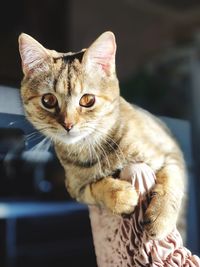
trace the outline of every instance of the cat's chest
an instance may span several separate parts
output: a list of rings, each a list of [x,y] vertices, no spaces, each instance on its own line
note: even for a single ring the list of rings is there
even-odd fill
[[[69,173],[80,176],[80,172],[82,177],[84,176],[92,179],[98,179],[106,176],[110,176],[114,174],[117,170],[121,170],[125,164],[125,159],[123,155],[116,151],[112,153],[106,153],[104,150],[102,153],[98,153],[99,151],[93,154],[88,151],[76,152],[70,152],[61,148],[57,147],[56,150],[58,157],[60,161],[67,173]]]

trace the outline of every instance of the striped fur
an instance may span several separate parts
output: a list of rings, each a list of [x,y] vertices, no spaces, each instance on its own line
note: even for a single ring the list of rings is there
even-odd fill
[[[115,56],[116,46],[114,36],[111,32],[106,32],[99,37],[89,48],[78,53],[60,53],[46,49],[46,53],[41,49],[35,53],[38,42],[23,33],[19,39],[23,68],[25,76],[22,82],[21,93],[27,117],[37,129],[52,139],[59,159],[66,172],[66,186],[71,196],[85,203],[103,206],[117,214],[129,213],[133,212],[138,200],[138,194],[129,182],[120,180],[112,176],[132,162],[143,162],[149,165],[157,175],[157,182],[152,191],[152,199],[146,212],[144,222],[146,231],[153,238],[161,238],[170,232],[176,222],[183,194],[183,187],[185,176],[185,167],[182,153],[169,132],[163,124],[147,112],[126,102],[119,94],[119,86],[115,71]],[[50,110],[46,109],[41,103],[42,95],[50,93],[57,97],[59,108]],[[85,108],[80,106],[79,101],[84,94],[93,94],[97,98],[93,107]],[[24,64],[23,60],[31,54],[31,60],[41,52],[42,59],[36,61],[41,64],[27,66],[28,58]],[[67,133],[61,122],[73,122],[73,129]]]

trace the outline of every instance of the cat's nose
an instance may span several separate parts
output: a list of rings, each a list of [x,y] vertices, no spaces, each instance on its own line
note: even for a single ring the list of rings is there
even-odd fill
[[[67,131],[68,133],[73,127],[73,123],[67,122],[69,123],[66,123],[63,125],[64,127]]]

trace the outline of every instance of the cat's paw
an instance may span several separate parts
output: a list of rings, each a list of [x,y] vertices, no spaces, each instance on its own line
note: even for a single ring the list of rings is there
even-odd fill
[[[177,204],[174,198],[173,200],[171,195],[170,197],[170,194],[162,193],[158,190],[158,192],[156,189],[151,192],[151,201],[145,213],[144,220],[143,222],[144,228],[148,235],[151,239],[162,239],[166,237],[169,233],[171,233],[174,228],[176,224],[178,213],[178,201]]]
[[[115,180],[115,182],[111,188],[107,191],[105,195],[104,202],[105,205],[112,213],[121,215],[122,214],[129,214],[133,212],[138,202],[138,194],[135,189],[129,182],[120,180]]]

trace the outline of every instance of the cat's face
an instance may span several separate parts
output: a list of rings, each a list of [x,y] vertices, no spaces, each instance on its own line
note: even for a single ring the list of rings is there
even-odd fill
[[[91,141],[111,129],[115,123],[119,100],[119,91],[118,82],[115,72],[115,57],[116,47],[114,35],[110,32],[106,32],[99,37],[89,48],[78,53],[59,53],[53,50],[48,50],[31,37],[25,34],[20,35],[19,40],[19,48],[22,60],[22,64],[24,75],[21,92],[23,102],[26,114],[28,118],[36,128],[55,141],[59,141],[66,144],[72,144],[83,140],[84,138]]]

